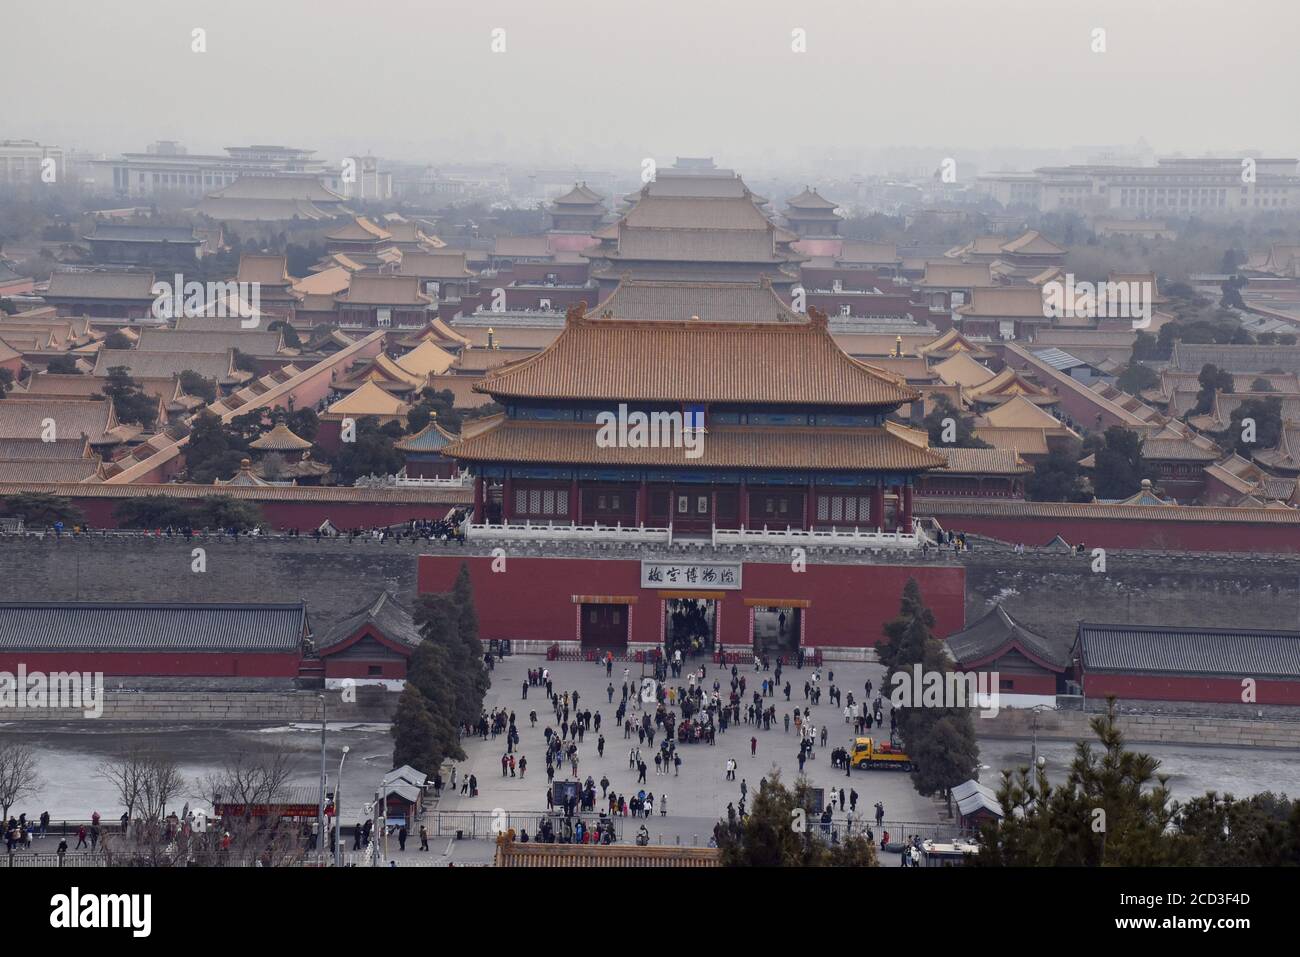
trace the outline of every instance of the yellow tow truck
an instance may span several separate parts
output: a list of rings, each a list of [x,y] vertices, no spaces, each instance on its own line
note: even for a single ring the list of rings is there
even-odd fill
[[[912,769],[912,764],[909,756],[895,742],[876,744],[871,737],[857,737],[853,740],[850,750],[850,767],[861,769],[897,769],[909,773]]]

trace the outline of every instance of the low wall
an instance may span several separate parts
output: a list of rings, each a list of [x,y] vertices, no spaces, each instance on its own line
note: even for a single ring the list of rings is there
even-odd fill
[[[321,720],[320,692],[296,691],[268,692],[181,692],[149,691],[129,692],[105,691],[102,717],[88,720],[79,708],[0,708],[0,722],[19,721],[38,721],[71,723],[89,720],[180,726],[195,724],[244,724],[267,725],[284,722],[317,722]],[[397,695],[372,689],[357,688],[355,703],[343,703],[340,692],[326,692],[326,719],[331,722],[389,722],[396,707]]]
[[[1268,720],[1165,714],[1125,714],[1117,718],[1127,745],[1152,744],[1193,744],[1209,746],[1249,747],[1300,750],[1300,721]],[[1040,740],[1096,740],[1088,721],[1097,715],[1076,711],[1058,711],[1037,713],[1037,734]],[[977,736],[984,738],[1029,738],[1033,736],[1034,713],[1026,710],[1004,710],[994,717],[975,717],[974,722]]]

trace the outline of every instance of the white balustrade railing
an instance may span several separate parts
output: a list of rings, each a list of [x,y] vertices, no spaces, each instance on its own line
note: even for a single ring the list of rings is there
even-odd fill
[[[499,524],[469,524],[465,526],[466,536],[469,540],[490,541],[566,541],[575,542],[606,541],[653,544],[663,544],[671,541],[671,529],[641,526],[603,525],[599,523],[588,525],[525,522],[521,523]]]
[[[423,478],[409,477],[399,474],[394,481],[394,487],[405,488],[469,488],[473,486],[474,481],[472,476],[467,473],[462,475],[449,478]]]
[[[918,548],[928,539],[919,527],[914,531],[883,532],[852,527],[808,530],[789,528],[764,528],[712,528],[711,541],[712,545],[780,545],[793,544],[811,547]],[[651,544],[672,544],[673,528],[595,524],[583,525],[525,521],[506,524],[475,524],[467,521],[463,528],[468,539],[482,541],[554,541],[577,542],[606,541]]]
[[[714,528],[712,537],[714,545],[777,544],[794,544],[816,547],[860,547],[919,548],[927,538],[921,530],[888,532],[871,530],[865,531],[855,527],[822,529],[764,528]]]

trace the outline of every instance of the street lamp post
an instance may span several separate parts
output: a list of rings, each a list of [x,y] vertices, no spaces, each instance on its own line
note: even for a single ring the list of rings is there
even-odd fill
[[[343,850],[341,835],[341,815],[342,811],[341,790],[343,766],[350,748],[345,745],[342,751],[336,783],[334,800],[335,814],[335,866],[342,866]]]
[[[317,696],[321,703],[321,757],[319,791],[317,830],[317,863],[323,863],[323,846],[326,836],[326,827],[324,821],[325,793],[326,783],[326,696],[322,694]]]
[[[1040,767],[1040,758],[1038,757],[1037,746],[1038,716],[1042,711],[1049,710],[1056,710],[1047,705],[1039,704],[1031,708],[1032,720],[1031,724],[1032,730],[1031,767],[1035,769]]]

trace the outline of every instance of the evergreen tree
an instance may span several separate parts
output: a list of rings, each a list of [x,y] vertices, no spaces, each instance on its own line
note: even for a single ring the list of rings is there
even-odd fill
[[[953,406],[946,396],[939,396],[931,412],[924,417],[923,425],[929,436],[929,445],[938,448],[992,448],[989,444],[974,436],[971,417],[964,416]],[[952,419],[952,441],[945,441],[946,419]]]
[[[915,670],[918,665],[925,682],[940,681],[939,689],[946,689],[950,662],[941,641],[933,636],[935,617],[924,603],[917,580],[909,579],[904,589],[899,615],[883,627],[886,643],[879,654],[887,669],[883,687],[890,697],[897,720],[897,733],[913,764],[912,784],[924,796],[941,794],[950,800],[950,790],[973,776],[979,756],[972,715],[976,702],[970,701],[960,708],[953,702],[927,700],[915,685]],[[909,697],[894,694],[907,686],[912,686]]]
[[[468,670],[469,692],[474,701],[481,703],[490,685],[490,677],[483,663],[484,648],[479,636],[477,613],[474,604],[471,578],[467,563],[462,562],[452,592],[452,596],[459,612],[457,622],[458,636],[464,647],[464,653],[468,662],[473,665]]]
[[[117,418],[120,422],[137,424],[148,430],[153,428],[157,416],[158,404],[156,398],[145,393],[139,384],[130,376],[128,367],[123,366],[114,366],[109,369],[102,391],[113,400]]]
[[[877,866],[876,848],[861,835],[843,838],[838,844],[832,844],[821,831],[817,817],[811,810],[813,806],[811,787],[802,775],[791,790],[784,786],[775,767],[769,777],[761,780],[750,811],[743,819],[721,821],[714,827],[714,835],[725,867],[783,867]]]
[[[437,741],[439,736],[436,722],[425,698],[413,684],[408,682],[400,697],[390,731],[394,739],[393,767],[409,765],[428,775],[435,774],[448,753],[438,750]]]
[[[1094,480],[1097,497],[1104,499],[1123,499],[1138,492],[1142,478],[1143,464],[1141,453],[1142,439],[1137,433],[1120,426],[1112,426],[1105,431],[1103,441],[1095,450]]]
[[[1275,448],[1280,440],[1283,426],[1281,399],[1277,397],[1251,398],[1244,401],[1231,413],[1229,426],[1219,435],[1224,445],[1234,447],[1238,454],[1249,459],[1256,450]],[[1243,423],[1249,419],[1254,423],[1252,436]]]
[[[19,493],[0,497],[0,515],[22,518],[25,525],[34,527],[51,526],[60,521],[66,526],[81,524],[85,521],[84,515],[69,499],[44,493]]]
[[[50,359],[46,367],[46,372],[53,374],[81,374],[80,370],[77,366],[75,357],[69,354],[55,356]]]
[[[201,484],[211,484],[216,478],[229,479],[238,471],[242,459],[250,456],[246,443],[226,429],[218,417],[204,410],[194,419],[185,452],[187,472],[191,481]]]
[[[1043,769],[1035,769],[1032,780],[1028,767],[1004,772],[998,794],[1004,818],[983,828],[980,853],[970,862],[977,866],[1154,866],[1190,863],[1194,855],[1185,842],[1175,841],[1170,829],[1179,809],[1166,786],[1167,776],[1157,775],[1160,762],[1146,754],[1125,750],[1112,698],[1105,715],[1094,717],[1089,725],[1103,747],[1099,753],[1090,742],[1079,741],[1066,783],[1057,789],[1049,784]]]

